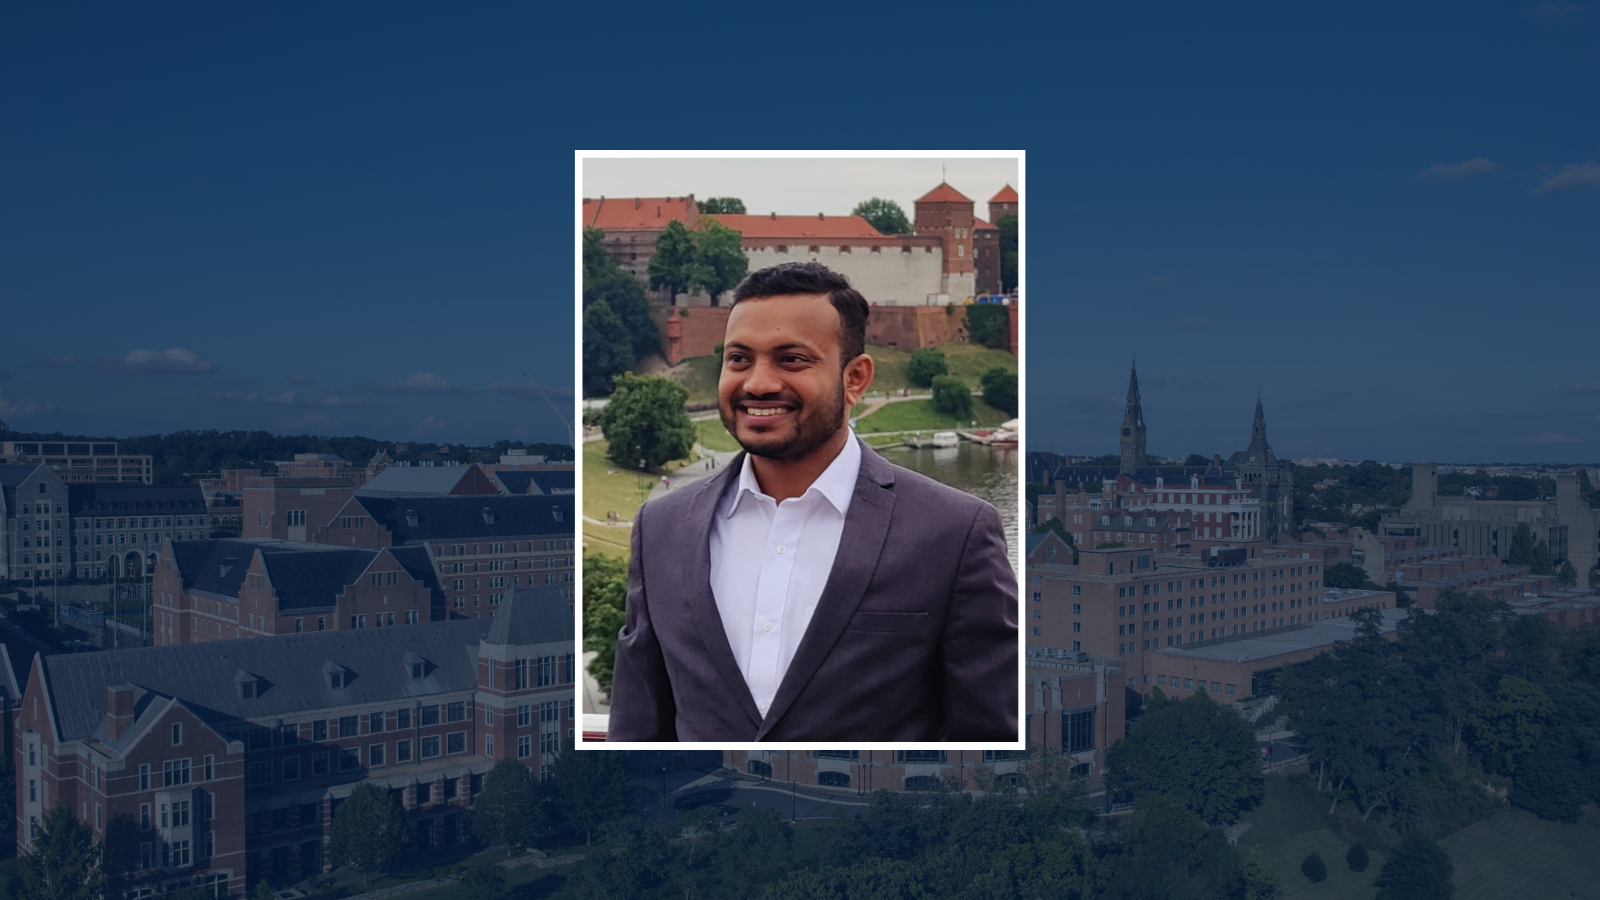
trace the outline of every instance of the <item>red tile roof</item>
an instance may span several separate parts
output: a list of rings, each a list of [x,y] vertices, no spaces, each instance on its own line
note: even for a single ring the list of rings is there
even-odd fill
[[[712,216],[726,226],[740,232],[743,237],[759,239],[793,238],[797,240],[809,238],[829,239],[878,238],[885,237],[860,216],[826,216],[717,214]]]
[[[585,227],[593,227],[605,230],[658,230],[664,228],[668,222],[676,220],[688,223],[690,205],[694,198],[688,197],[584,199],[583,204],[583,220]]]
[[[945,182],[940,185],[916,201],[917,203],[934,202],[973,202]]]
[[[987,230],[998,230],[996,225],[991,224],[981,219],[975,217],[973,221],[973,227],[974,231]]]
[[[1008,184],[1004,188],[990,199],[989,203],[1015,203],[1019,201],[1019,196],[1015,190]]]

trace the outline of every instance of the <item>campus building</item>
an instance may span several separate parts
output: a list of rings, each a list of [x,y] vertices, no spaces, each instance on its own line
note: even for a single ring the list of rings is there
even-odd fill
[[[391,792],[406,812],[415,849],[466,839],[467,810],[494,761],[514,757],[547,779],[559,744],[573,735],[574,628],[572,607],[559,589],[513,591],[495,616],[377,629],[302,634],[207,645],[182,645],[35,657],[15,715],[14,741],[18,854],[27,852],[40,820],[53,806],[69,809],[105,848],[111,898],[143,898],[194,884],[237,898],[262,879],[280,886],[326,870],[323,847],[336,807],[358,783],[369,782]]]
[[[123,453],[115,441],[101,442],[16,441],[0,441],[0,463],[15,465],[43,465],[51,468],[65,484],[97,483],[152,484],[152,454]]]

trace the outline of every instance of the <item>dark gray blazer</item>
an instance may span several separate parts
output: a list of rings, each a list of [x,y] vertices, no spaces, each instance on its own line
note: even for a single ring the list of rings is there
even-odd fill
[[[634,519],[626,619],[617,641],[608,741],[1016,741],[1018,674],[1016,583],[999,514],[991,504],[885,461],[863,443],[860,472],[832,571],[800,644],[764,720],[732,655],[710,584],[710,530],[725,492],[736,485],[744,454],[718,473],[644,505]]]

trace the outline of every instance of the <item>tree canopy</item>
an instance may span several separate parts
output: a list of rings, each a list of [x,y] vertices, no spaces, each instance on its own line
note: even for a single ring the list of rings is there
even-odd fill
[[[695,261],[695,246],[689,231],[680,220],[669,221],[655,241],[654,251],[647,268],[651,288],[668,290],[672,296],[689,291],[689,280]]]
[[[1200,691],[1181,701],[1169,699],[1156,687],[1126,738],[1113,745],[1106,756],[1107,782],[1111,790],[1136,794],[1166,794],[1206,821],[1220,824],[1231,823],[1263,798],[1264,783],[1253,729],[1239,714],[1213,700],[1208,692]]]
[[[1452,880],[1454,867],[1445,851],[1432,839],[1416,832],[1406,835],[1399,847],[1391,852],[1375,883],[1380,889],[1375,900],[1450,900],[1453,896],[1454,886]]]
[[[552,766],[552,781],[564,815],[568,822],[586,835],[586,843],[592,841],[593,831],[630,813],[633,809],[632,792],[627,772],[629,755],[628,751],[577,750],[571,740],[564,742]]]
[[[984,372],[980,379],[984,403],[1015,416],[1018,411],[1018,375],[1002,367],[996,366]]]
[[[966,307],[966,326],[970,342],[983,345],[995,349],[1010,349],[1010,317],[1009,308],[1002,304],[975,304]]]
[[[906,365],[906,377],[912,384],[922,387],[929,387],[935,377],[948,374],[948,367],[946,357],[943,351],[935,347],[917,349],[911,354]]]
[[[748,259],[743,252],[741,234],[712,217],[703,217],[691,231],[678,222],[670,222],[658,237],[648,271],[651,287],[669,289],[675,294],[702,291],[710,296],[714,306],[719,295],[735,287],[748,273]]]
[[[584,626],[584,651],[597,654],[588,667],[589,673],[594,676],[601,691],[609,694],[612,683],[617,636],[624,622],[627,590],[627,566],[623,561],[609,556],[585,552],[584,559],[583,596]]]
[[[608,443],[607,456],[617,464],[632,469],[658,467],[670,461],[687,458],[694,446],[695,430],[684,408],[689,396],[687,389],[677,382],[664,377],[623,374],[616,379],[613,393],[601,416],[602,433]]]
[[[948,375],[940,375],[932,378],[932,404],[937,411],[963,421],[970,420],[972,416],[972,402],[971,389],[959,377]]]
[[[533,773],[516,759],[508,757],[499,760],[484,777],[480,794],[474,800],[471,822],[472,834],[483,844],[506,843],[508,857],[514,847],[529,847],[549,828],[549,815],[542,787]]]
[[[334,866],[349,866],[363,873],[363,883],[369,882],[371,873],[392,870],[404,859],[409,847],[409,836],[404,812],[389,792],[369,782],[362,782],[339,804],[330,827],[326,858]]]
[[[862,217],[879,232],[886,235],[909,234],[912,230],[912,225],[902,207],[896,201],[874,197],[860,203],[851,211],[851,215]]]
[[[45,900],[100,900],[106,892],[106,876],[100,865],[101,847],[93,842],[91,828],[79,821],[66,806],[56,806],[45,813],[38,826],[40,830],[32,837],[32,847],[21,859],[20,870],[23,896]]]
[[[746,207],[741,199],[733,197],[713,197],[698,203],[699,212],[703,214],[746,214]]]
[[[1008,214],[1001,217],[996,223],[999,233],[1001,272],[1001,292],[1009,293],[1018,287],[1018,222],[1016,214]]]

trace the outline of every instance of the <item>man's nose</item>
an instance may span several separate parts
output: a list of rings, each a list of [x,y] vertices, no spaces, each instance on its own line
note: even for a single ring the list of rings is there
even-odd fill
[[[783,382],[777,366],[772,363],[758,360],[751,367],[747,372],[744,388],[747,393],[754,395],[762,395],[779,393],[783,388]]]

